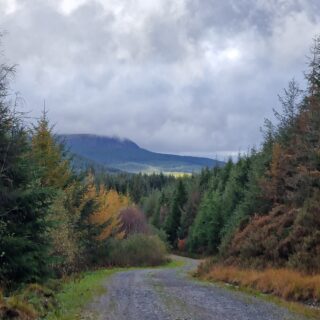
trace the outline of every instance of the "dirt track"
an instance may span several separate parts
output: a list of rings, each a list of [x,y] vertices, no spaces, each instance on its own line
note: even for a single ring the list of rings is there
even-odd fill
[[[195,281],[188,275],[189,271],[196,268],[198,261],[190,259],[177,257],[177,259],[182,259],[186,262],[184,267],[171,269],[165,268],[132,270],[118,273],[107,280],[105,284],[107,292],[92,302],[83,315],[82,319],[111,320],[217,320],[305,320],[300,316],[294,315],[285,309],[278,306],[239,292],[228,290],[215,285]]]

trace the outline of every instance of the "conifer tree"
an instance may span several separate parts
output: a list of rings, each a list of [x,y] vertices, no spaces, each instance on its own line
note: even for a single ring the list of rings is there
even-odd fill
[[[49,122],[47,116],[47,112],[44,110],[40,119],[34,128],[32,138],[32,153],[35,161],[41,168],[41,181],[42,185],[58,188],[62,189],[66,187],[71,177],[69,160],[64,158],[64,154],[63,145],[57,141],[52,132],[52,127],[49,126]]]
[[[182,212],[187,199],[187,196],[184,184],[182,179],[179,179],[173,200],[170,214],[169,215],[166,222],[165,229],[168,235],[168,239],[172,245],[176,246],[176,241],[178,236],[178,232],[180,225],[181,218]]]
[[[178,233],[179,239],[184,239],[188,237],[190,227],[193,223],[199,209],[200,202],[201,198],[200,187],[198,183],[194,184],[196,185],[193,185],[191,190],[188,194],[188,197],[187,201],[185,205],[185,209],[182,213],[181,220],[181,225]]]
[[[94,199],[97,205],[96,208],[97,208],[91,215],[89,221],[90,223],[101,227],[101,231],[97,238],[100,240],[106,240],[113,236],[119,239],[123,238],[124,234],[120,230],[121,228],[120,211],[129,207],[130,200],[128,197],[121,195],[114,190],[107,191],[103,185],[100,185],[99,190],[97,191],[92,190],[92,185],[89,192],[96,192]]]
[[[205,252],[209,253],[216,252],[219,244],[220,244],[220,233],[223,226],[223,221],[221,199],[221,195],[216,190],[210,190],[212,191],[206,192],[201,202],[198,214],[191,229],[190,236],[188,240],[188,247],[191,251],[198,252]]]
[[[14,69],[1,65],[0,70],[0,282],[3,286],[32,281],[39,281],[48,274],[48,254],[50,245],[46,234],[48,229],[47,216],[53,194],[47,188],[43,188],[39,183],[39,170],[31,159],[27,133],[14,109],[7,100],[8,80]]]
[[[162,214],[161,214],[166,206],[167,202],[167,200],[164,191],[162,191],[158,200],[158,202],[153,214],[151,218],[151,222],[156,228],[160,229],[162,225],[163,219]]]

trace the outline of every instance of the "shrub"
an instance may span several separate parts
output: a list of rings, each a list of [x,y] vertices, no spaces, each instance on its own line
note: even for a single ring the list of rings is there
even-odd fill
[[[124,267],[135,266],[154,266],[162,264],[167,261],[167,253],[165,245],[158,236],[153,236],[141,234],[135,234],[123,240],[111,240],[108,247],[109,251],[109,263],[113,265]]]
[[[157,235],[160,239],[165,245],[166,247],[166,249],[169,253],[172,249],[172,247],[168,239],[168,236],[166,232],[162,229],[158,229],[154,227],[152,229],[152,233]]]
[[[127,237],[133,234],[139,233],[143,233],[146,234],[150,233],[150,229],[147,223],[146,217],[145,216],[143,212],[136,207],[130,207],[123,209],[120,213],[120,217],[121,225],[120,232],[123,232],[125,237]]]

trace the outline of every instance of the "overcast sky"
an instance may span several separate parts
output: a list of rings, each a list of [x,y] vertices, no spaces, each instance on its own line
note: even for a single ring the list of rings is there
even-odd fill
[[[60,133],[91,133],[126,137],[151,150],[162,152],[223,157],[247,150],[249,146],[258,145],[261,140],[260,128],[265,117],[270,117],[273,108],[279,106],[277,96],[293,77],[304,85],[303,72],[306,67],[306,58],[314,36],[320,32],[320,0],[0,0],[0,30],[8,31],[3,39],[2,50],[7,61],[18,64],[17,73],[13,87],[24,99],[24,110],[35,116],[39,115],[45,99],[50,118]]]

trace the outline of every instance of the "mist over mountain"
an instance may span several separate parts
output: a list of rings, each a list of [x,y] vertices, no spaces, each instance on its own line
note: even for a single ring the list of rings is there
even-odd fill
[[[88,134],[65,134],[60,136],[65,142],[71,153],[75,154],[77,161],[80,159],[84,162],[89,161],[109,169],[117,169],[123,171],[135,173],[140,172],[148,173],[155,172],[185,172],[187,173],[198,172],[205,167],[223,166],[223,162],[208,158],[157,153],[141,148],[134,142],[128,139],[122,139],[115,137],[111,137]]]

